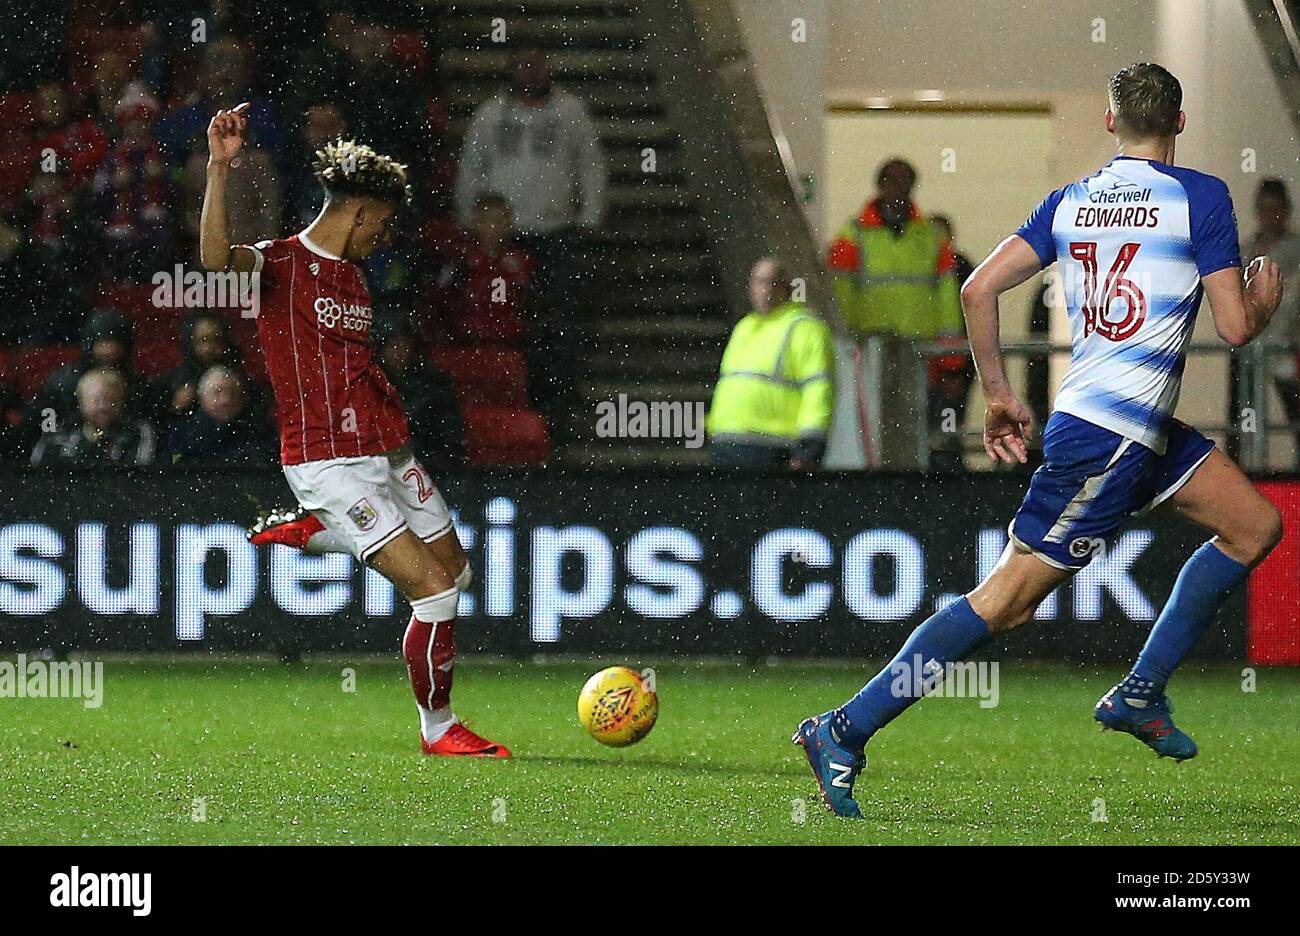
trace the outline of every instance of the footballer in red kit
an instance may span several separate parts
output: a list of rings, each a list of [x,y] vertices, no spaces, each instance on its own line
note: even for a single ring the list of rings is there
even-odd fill
[[[426,754],[509,757],[509,750],[470,731],[451,710],[450,699],[455,652],[454,629],[459,594],[472,582],[472,572],[442,495],[410,447],[410,434],[402,403],[379,364],[369,339],[374,310],[360,263],[389,239],[389,226],[396,211],[410,200],[405,166],[355,141],[337,140],[316,153],[313,169],[326,194],[324,206],[315,220],[295,236],[248,245],[231,245],[226,214],[226,182],[245,139],[247,103],[213,117],[208,129],[209,158],[201,221],[200,251],[204,268],[248,275],[256,297],[257,326],[278,409],[284,474],[300,506],[259,519],[249,534],[255,545],[283,544],[314,552],[349,552],[391,581],[413,606],[403,642],[403,651],[419,711],[421,747]]]
[[[323,249],[301,234],[283,240],[263,241],[249,248],[255,255],[253,271],[259,275],[259,304],[257,325],[280,415],[282,463],[290,465],[348,456],[376,455],[396,450],[410,442],[409,432],[402,404],[373,356],[369,336],[373,313],[366,281],[357,266]]]

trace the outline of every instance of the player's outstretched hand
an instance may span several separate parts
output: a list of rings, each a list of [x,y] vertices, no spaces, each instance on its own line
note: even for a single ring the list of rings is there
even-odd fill
[[[1000,460],[1008,464],[1027,463],[1027,454],[1025,440],[1032,435],[1032,418],[1028,409],[1013,396],[1000,400],[989,400],[986,410],[983,443],[985,451],[995,463]]]
[[[230,110],[219,110],[210,122],[207,132],[207,136],[211,161],[215,163],[228,163],[238,154],[244,142],[244,131],[247,123],[246,112],[251,104],[245,102]]]
[[[1257,310],[1271,318],[1281,302],[1283,286],[1283,281],[1279,265],[1268,257],[1260,256],[1250,262],[1245,271],[1245,292],[1248,299]]]

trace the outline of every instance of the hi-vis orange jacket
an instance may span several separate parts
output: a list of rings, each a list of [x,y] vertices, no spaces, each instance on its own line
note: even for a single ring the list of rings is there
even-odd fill
[[[888,334],[924,339],[963,333],[955,259],[949,242],[943,237],[939,227],[921,216],[914,206],[900,236],[883,223],[875,200],[865,206],[860,216],[844,227],[830,248],[828,258],[836,300],[848,326],[863,334]]]

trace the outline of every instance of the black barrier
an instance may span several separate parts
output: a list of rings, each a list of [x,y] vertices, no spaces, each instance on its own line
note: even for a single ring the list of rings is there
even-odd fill
[[[463,650],[511,654],[624,652],[883,656],[938,605],[970,589],[997,558],[1006,541],[1005,527],[1024,492],[1027,476],[938,477],[851,475],[768,477],[714,474],[545,473],[475,473],[441,483],[476,571],[457,635]],[[282,652],[395,649],[406,615],[404,604],[383,579],[343,555],[309,557],[284,547],[258,551],[245,542],[243,527],[260,505],[286,504],[289,492],[278,471],[61,473],[20,470],[0,478],[0,649],[276,649]],[[1127,659],[1138,650],[1183,561],[1205,536],[1177,520],[1154,518],[1134,524],[1039,610],[1039,620],[1010,636],[1000,654],[1085,661]],[[1198,656],[1239,659],[1245,654],[1245,602],[1238,593],[1197,649]]]

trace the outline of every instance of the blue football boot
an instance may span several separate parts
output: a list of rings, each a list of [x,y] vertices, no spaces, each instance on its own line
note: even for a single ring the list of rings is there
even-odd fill
[[[1194,757],[1198,752],[1195,742],[1186,734],[1177,728],[1172,719],[1172,703],[1163,695],[1139,705],[1121,695],[1121,687],[1117,684],[1099,700],[1094,710],[1094,718],[1106,728],[1129,733],[1152,749],[1161,757],[1170,757],[1180,762]]]
[[[860,808],[852,795],[854,783],[866,764],[865,754],[860,751],[856,752],[841,744],[832,729],[835,711],[804,720],[790,739],[803,748],[827,806],[838,816],[859,819],[863,818]]]

